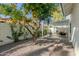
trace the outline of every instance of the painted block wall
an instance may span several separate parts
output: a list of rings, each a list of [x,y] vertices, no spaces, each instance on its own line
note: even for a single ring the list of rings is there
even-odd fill
[[[7,38],[7,36],[11,36],[11,32],[10,29],[9,24],[5,23],[0,23],[0,40],[4,42],[0,42],[0,46],[5,44],[13,42],[13,40]]]

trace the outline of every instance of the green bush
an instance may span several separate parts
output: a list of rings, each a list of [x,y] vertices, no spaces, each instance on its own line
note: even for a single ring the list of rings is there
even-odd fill
[[[19,37],[23,35],[22,29],[22,25],[19,26],[19,29],[17,29],[17,25],[15,24],[10,24],[11,32],[11,36],[13,37],[7,36],[7,38],[12,39],[15,41],[13,42],[18,42],[19,41]]]

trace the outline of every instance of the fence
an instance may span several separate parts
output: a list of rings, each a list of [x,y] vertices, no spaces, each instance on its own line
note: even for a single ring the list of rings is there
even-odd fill
[[[0,23],[0,41],[3,41],[1,42],[0,42],[0,46],[6,44],[13,42],[13,40],[7,38],[7,36],[11,36],[11,32],[10,29],[9,24],[5,23]]]

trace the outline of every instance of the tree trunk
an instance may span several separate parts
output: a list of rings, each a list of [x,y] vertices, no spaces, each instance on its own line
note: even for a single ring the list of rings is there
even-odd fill
[[[36,44],[37,44],[37,43],[36,39],[38,38],[34,35],[33,36],[33,43]]]
[[[33,38],[33,42],[36,42],[36,38],[34,36]]]
[[[14,42],[18,42],[19,40],[20,39],[15,39]]]

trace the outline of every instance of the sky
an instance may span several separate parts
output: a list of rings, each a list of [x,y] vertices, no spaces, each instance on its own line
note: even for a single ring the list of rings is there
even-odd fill
[[[22,3],[18,3],[17,5],[17,9],[19,9],[22,5]]]

